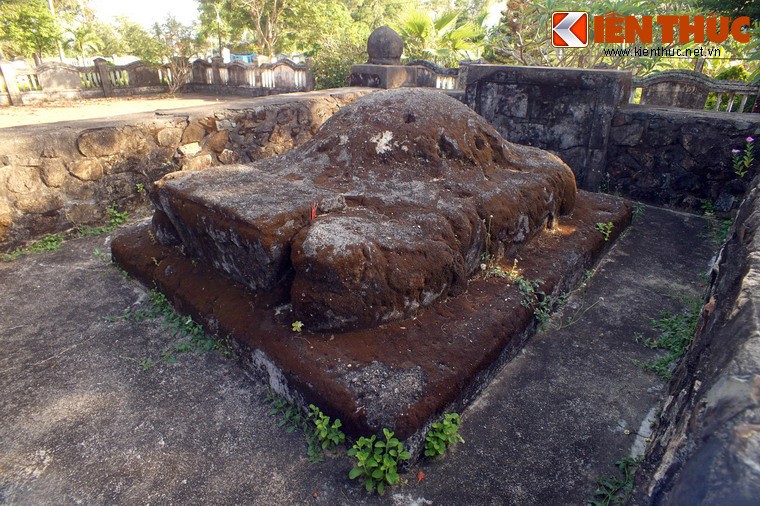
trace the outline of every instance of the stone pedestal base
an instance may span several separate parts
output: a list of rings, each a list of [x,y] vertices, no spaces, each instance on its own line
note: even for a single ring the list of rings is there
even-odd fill
[[[419,67],[413,66],[391,65],[362,64],[352,66],[349,78],[349,86],[360,86],[386,89],[418,86],[417,80]]]
[[[163,246],[155,241],[147,226],[139,226],[121,235],[112,242],[113,261],[137,279],[160,290],[182,314],[188,314],[218,336],[228,336],[236,342],[245,366],[280,394],[306,405],[314,403],[327,413],[342,420],[346,432],[354,437],[380,432],[383,427],[391,428],[416,459],[421,453],[428,424],[443,412],[461,412],[501,368],[521,350],[535,327],[534,311],[523,304],[523,296],[514,282],[500,276],[477,276],[470,279],[468,293],[438,302],[414,318],[395,321],[374,328],[340,333],[293,332],[291,313],[280,309],[290,302],[289,290],[274,290],[256,295],[204,262],[197,262],[183,253],[179,246]],[[528,280],[543,279],[540,289],[554,295],[572,291],[618,235],[624,231],[631,219],[631,208],[620,197],[580,192],[573,213],[561,217],[555,229],[539,234],[518,253],[520,273]],[[598,222],[613,222],[609,241],[595,229]],[[512,270],[515,258],[509,257],[500,267],[504,273]]]

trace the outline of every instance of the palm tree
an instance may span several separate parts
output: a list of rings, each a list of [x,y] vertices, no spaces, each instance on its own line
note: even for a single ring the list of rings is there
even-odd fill
[[[74,51],[76,56],[88,56],[99,51],[103,44],[102,40],[96,35],[92,27],[88,25],[82,24],[75,28],[69,29],[68,33],[70,36],[66,43],[69,48]]]
[[[402,14],[397,24],[396,28],[405,44],[405,57],[410,60],[421,59],[433,60],[437,64],[444,66],[456,66],[459,60],[466,58],[478,58],[482,51],[485,32],[482,26],[470,21],[460,22],[460,12],[452,11],[446,12],[434,19],[430,12],[417,9],[411,9]],[[476,21],[483,21],[479,17]]]

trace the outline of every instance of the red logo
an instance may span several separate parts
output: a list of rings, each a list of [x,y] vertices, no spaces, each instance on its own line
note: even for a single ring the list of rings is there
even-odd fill
[[[588,14],[585,12],[554,12],[552,15],[552,45],[555,47],[568,47],[572,48],[585,47],[588,45]]]

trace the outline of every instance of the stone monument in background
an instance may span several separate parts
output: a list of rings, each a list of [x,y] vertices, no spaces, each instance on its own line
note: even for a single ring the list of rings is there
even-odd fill
[[[374,30],[367,40],[367,51],[369,58],[366,64],[352,66],[349,77],[349,86],[360,86],[389,89],[403,87],[417,86],[417,79],[418,71],[422,68],[415,66],[405,66],[401,64],[401,57],[404,47],[403,40],[393,29],[387,26],[381,26]]]

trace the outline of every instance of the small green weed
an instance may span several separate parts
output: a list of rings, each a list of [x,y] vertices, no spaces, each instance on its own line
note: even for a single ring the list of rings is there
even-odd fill
[[[464,443],[463,439],[459,434],[460,416],[456,413],[450,413],[445,415],[442,421],[433,423],[430,430],[426,436],[424,453],[426,457],[436,457],[444,454],[449,446],[458,443]]]
[[[605,174],[604,179],[600,182],[598,191],[601,193],[609,193],[610,185],[610,178],[609,173]]]
[[[645,208],[643,204],[639,202],[635,202],[634,205],[632,213],[632,221],[633,223],[637,223],[643,216],[645,211]]]
[[[137,364],[143,371],[147,371],[156,365],[155,361],[151,358],[147,358],[142,360],[140,360],[130,357],[124,357],[128,360]]]
[[[6,254],[0,254],[0,260],[7,261],[13,261],[24,255],[43,252],[54,251],[58,251],[65,238],[71,238],[72,234],[67,232],[66,237],[62,234],[49,234],[36,241],[22,248],[17,248]],[[72,235],[82,237],[100,235],[111,232],[121,225],[128,221],[128,213],[118,211],[114,205],[106,210],[109,221],[107,225],[98,227],[77,227],[76,232]],[[96,256],[101,256],[96,253]]]
[[[282,417],[277,425],[284,428],[289,433],[299,430],[305,435],[307,444],[307,457],[310,462],[320,462],[324,460],[324,452],[333,449],[345,441],[345,434],[339,430],[342,424],[339,419],[331,422],[330,418],[323,414],[320,409],[311,404],[309,415],[305,416],[299,407],[284,397],[277,394],[270,390],[264,400],[271,405],[270,415]]]
[[[331,418],[325,415],[319,408],[310,403],[309,407],[310,411],[308,417],[314,426],[313,430],[315,438],[323,451],[328,451],[345,442],[345,435],[340,429],[342,423],[339,418],[331,422]]]
[[[265,401],[271,404],[270,415],[276,416],[277,415],[282,416],[277,426],[285,428],[286,432],[291,433],[298,429],[308,431],[308,424],[306,419],[301,411],[295,404],[284,397],[277,394],[270,390],[265,397]]]
[[[604,223],[605,222],[597,222],[595,225],[596,230],[600,232],[604,238],[605,241],[609,241],[614,225],[612,221]]]
[[[517,280],[518,290],[522,296],[521,305],[528,308],[532,309],[538,322],[539,330],[542,330],[549,321],[555,309],[563,305],[571,294],[562,294],[558,296],[549,295],[542,290],[537,289],[544,282],[540,279],[534,280],[527,280],[521,277]]]
[[[304,325],[301,321],[296,321],[291,324],[291,327],[293,331],[299,333],[303,331]]]
[[[399,462],[410,458],[409,452],[405,451],[403,445],[389,429],[383,427],[383,433],[386,441],[379,441],[375,435],[368,437],[361,437],[352,448],[348,450],[348,455],[356,458],[356,464],[349,474],[350,479],[363,478],[366,491],[372,493],[376,490],[380,495],[384,494],[386,485],[393,485],[399,482],[399,477],[397,469]]]
[[[135,187],[138,194],[142,194],[145,193],[144,183],[136,183]]]
[[[13,261],[24,255],[43,252],[58,251],[64,239],[62,235],[58,234],[49,234],[39,239],[24,247],[17,248],[6,254],[2,254],[0,258],[5,261]]]
[[[634,470],[641,464],[642,457],[626,457],[615,462],[615,464],[623,475],[610,478],[598,477],[597,482],[598,488],[595,490],[593,499],[589,500],[589,504],[596,506],[622,505],[626,503],[630,497],[633,487]]]
[[[730,230],[733,220],[729,218],[725,219],[719,219],[716,214],[713,204],[707,200],[703,200],[701,205],[708,227],[709,235],[713,242],[717,246],[721,246],[726,239]]]
[[[733,223],[733,219],[717,219],[713,218],[708,220],[708,225],[713,242],[718,246],[722,245],[726,239]]]
[[[732,149],[732,163],[735,174],[741,179],[747,174],[754,161],[753,148],[755,139],[750,136],[746,138],[746,143],[743,150],[736,149]]]
[[[512,269],[508,271],[495,264],[482,264],[481,267],[485,272],[486,278],[491,277],[498,277],[507,279],[517,286],[518,290],[522,297],[521,301],[521,305],[532,310],[538,322],[539,330],[542,330],[551,318],[552,313],[566,301],[570,295],[569,293],[556,296],[547,294],[538,288],[544,283],[541,279],[529,280],[522,275],[518,269],[518,263],[516,259],[513,264]]]
[[[633,362],[647,371],[653,372],[665,380],[670,379],[672,366],[683,354],[694,338],[701,309],[701,300],[693,296],[685,300],[686,306],[682,312],[674,314],[666,311],[662,313],[660,319],[651,321],[653,328],[661,333],[655,338],[645,338],[640,335],[636,337],[637,342],[642,342],[646,347],[666,350],[667,354],[647,362],[635,361]]]
[[[106,225],[94,227],[85,226],[77,228],[79,236],[85,237],[101,235],[113,232],[117,228],[128,221],[128,211],[119,212],[115,205],[113,205],[106,210],[106,215],[108,218],[108,222]]]
[[[491,229],[492,225],[493,215],[489,215],[486,227],[485,246],[484,251],[481,257],[481,267],[484,271],[494,267],[496,259],[494,257],[490,252],[491,242]]]
[[[100,261],[107,264],[110,264],[111,262],[110,254],[108,252],[98,249],[100,248],[96,248],[93,252],[93,256]]]

